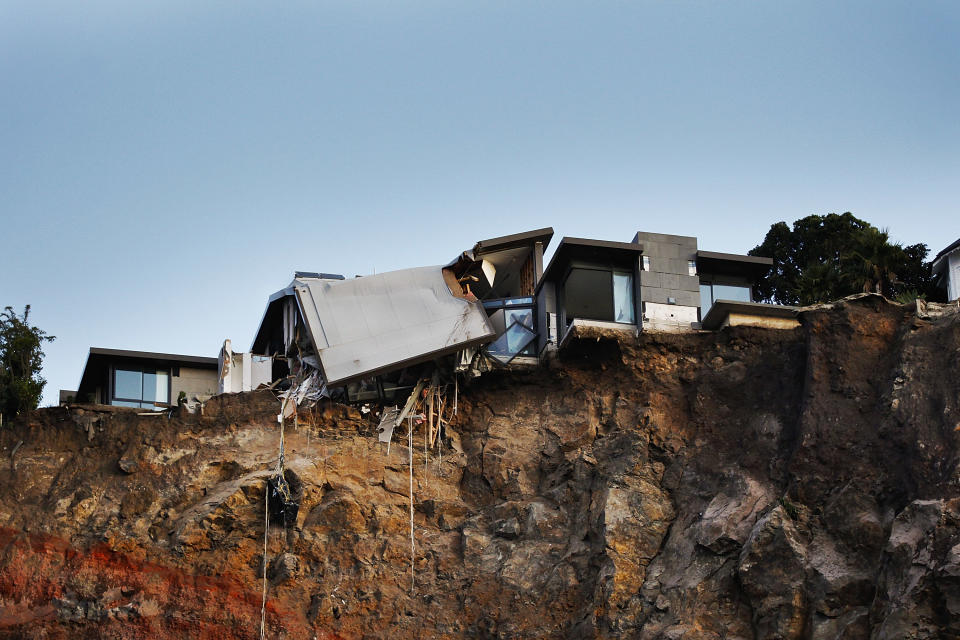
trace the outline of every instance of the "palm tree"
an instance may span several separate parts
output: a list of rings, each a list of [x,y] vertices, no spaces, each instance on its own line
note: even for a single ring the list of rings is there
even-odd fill
[[[852,279],[852,285],[864,292],[878,293],[891,298],[894,294],[893,285],[897,280],[897,275],[894,270],[899,265],[904,264],[905,258],[902,247],[897,243],[890,243],[887,230],[879,230],[873,226],[862,231],[853,250],[848,259],[849,268],[846,270]]]

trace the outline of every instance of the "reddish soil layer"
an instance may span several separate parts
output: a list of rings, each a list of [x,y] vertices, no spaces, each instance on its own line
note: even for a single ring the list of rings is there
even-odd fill
[[[960,315],[922,321],[910,309],[868,296],[801,313],[801,328],[789,332],[735,327],[714,334],[646,335],[623,342],[603,333],[582,336],[550,368],[488,374],[461,390],[459,413],[441,450],[424,455],[422,432],[414,432],[415,585],[411,581],[406,433],[397,429],[389,456],[375,436],[376,415],[332,404],[305,411],[286,433],[286,462],[303,492],[296,524],[271,527],[267,537],[267,638],[425,637],[728,639],[741,638],[885,639],[960,638]],[[259,638],[264,536],[264,483],[277,464],[279,404],[268,391],[215,397],[201,415],[139,416],[135,410],[44,409],[0,431],[0,638]]]

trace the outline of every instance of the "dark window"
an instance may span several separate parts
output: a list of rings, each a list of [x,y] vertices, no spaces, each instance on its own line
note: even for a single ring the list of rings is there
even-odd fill
[[[606,321],[613,321],[613,289],[610,271],[577,268],[571,270],[564,284],[564,305],[568,322],[578,318]]]
[[[563,296],[567,325],[575,318],[634,324],[633,276],[625,272],[585,268],[572,268],[564,283]]]

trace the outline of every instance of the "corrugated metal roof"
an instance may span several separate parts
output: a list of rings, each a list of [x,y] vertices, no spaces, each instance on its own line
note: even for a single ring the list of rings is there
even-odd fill
[[[441,266],[401,270],[340,281],[333,280],[297,279],[291,284],[321,363],[327,384],[332,386],[431,359],[493,340],[495,334],[481,305],[453,295],[443,277]]]

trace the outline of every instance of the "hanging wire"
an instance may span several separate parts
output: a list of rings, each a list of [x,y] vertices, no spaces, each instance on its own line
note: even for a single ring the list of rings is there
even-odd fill
[[[263,559],[262,580],[262,598],[261,609],[260,636],[261,640],[265,640],[265,610],[267,591],[267,543],[269,528],[269,483],[265,483],[265,496],[264,505],[265,503],[264,520],[265,525],[264,532]]]
[[[415,582],[414,565],[415,555],[414,532],[414,517],[413,494],[413,419],[411,415],[408,419],[408,440],[409,462],[409,503],[410,525],[411,574],[411,592],[415,592]]]

